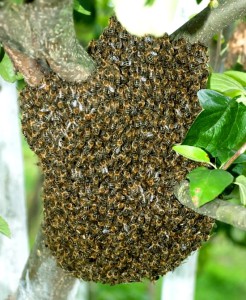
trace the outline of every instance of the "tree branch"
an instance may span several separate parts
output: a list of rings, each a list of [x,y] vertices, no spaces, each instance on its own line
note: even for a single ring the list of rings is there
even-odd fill
[[[188,40],[192,43],[199,41],[207,46],[213,36],[224,28],[232,23],[236,20],[246,15],[246,0],[220,0],[218,8],[214,8],[212,9],[208,6],[202,11],[186,23],[172,34],[171,37],[174,39],[184,38]]]
[[[11,49],[11,52],[19,53],[20,55],[11,56],[15,66],[23,73],[26,80],[33,85],[34,80],[29,80],[30,76],[29,67],[26,63],[27,59],[23,60],[23,54],[29,58],[29,62],[32,60],[38,61],[40,65],[40,70],[44,71],[43,65],[47,70],[47,65],[62,78],[68,81],[73,81],[80,82],[85,80],[95,69],[95,65],[93,61],[77,40],[75,33],[73,19],[73,0],[64,0],[60,1],[54,0],[50,1],[42,0],[38,0],[30,4],[18,5],[13,5],[4,9],[0,10],[0,39],[6,48]]]
[[[49,249],[45,247],[42,229],[40,229],[34,246],[32,250],[22,275],[16,297],[19,300],[30,299],[55,300],[57,299],[62,300],[73,299],[72,296],[74,287],[76,288],[77,279],[69,275],[63,270],[58,266],[55,260],[51,255]]]
[[[194,206],[189,193],[189,185],[187,181],[183,181],[175,187],[175,195],[180,202],[185,206],[200,214],[205,215],[222,222],[229,224],[242,230],[246,231],[246,209],[241,205],[236,205],[229,202],[218,199],[212,201],[198,208]]]
[[[20,5],[12,5],[0,10],[0,40],[8,47],[24,53],[40,63],[44,66],[48,65],[65,80],[81,82],[87,78],[95,69],[95,65],[90,57],[77,41],[73,24],[73,15],[72,0],[63,0],[59,1],[55,0],[50,1],[46,0],[37,0],[30,4]],[[207,45],[213,35],[237,19],[246,15],[246,4],[245,0],[221,0],[218,8],[212,9],[209,6],[185,24],[171,35],[174,40],[183,37],[191,42],[195,42],[199,41]],[[25,62],[23,67],[20,69],[29,83],[29,74],[25,74]],[[22,58],[18,58],[19,62]]]

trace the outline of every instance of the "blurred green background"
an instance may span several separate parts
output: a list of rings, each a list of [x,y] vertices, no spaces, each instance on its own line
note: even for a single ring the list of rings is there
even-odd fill
[[[195,300],[246,300],[246,233],[224,224],[218,223],[210,240],[204,245],[200,251],[197,275]],[[23,137],[22,141],[25,166],[25,184],[28,214],[28,225],[30,240],[30,247],[33,245],[38,228],[41,221],[42,213],[42,176],[37,165],[38,162],[36,157],[31,151]],[[159,300],[161,292],[162,278],[155,283],[143,282],[145,283],[136,283],[113,286],[98,284],[89,284],[89,300],[146,300]],[[91,12],[90,16],[74,12],[74,16],[77,35],[83,45],[86,47],[91,39],[96,39],[107,24],[109,16],[112,15],[112,6],[109,0],[80,0],[81,3],[85,9]],[[237,61],[236,67],[241,64]],[[239,67],[243,70],[243,65]]]

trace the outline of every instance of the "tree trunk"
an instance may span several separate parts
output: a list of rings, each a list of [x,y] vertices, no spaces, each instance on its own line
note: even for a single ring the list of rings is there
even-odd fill
[[[0,162],[0,214],[9,224],[12,235],[10,239],[0,234],[0,299],[4,300],[16,290],[24,266],[28,255],[28,244],[25,206],[24,191],[23,166],[21,147],[20,132],[18,110],[16,85],[6,82],[0,77]]]
[[[86,288],[84,283],[80,288],[79,284],[79,280],[69,275],[58,266],[55,259],[51,255],[49,249],[45,245],[41,229],[37,236],[36,242],[32,250],[22,275],[19,285],[16,297],[17,300],[35,299],[42,300],[65,300],[67,299],[72,300],[76,299],[76,295],[78,292],[78,288],[85,290]],[[80,300],[86,299],[86,293],[82,294],[80,292]]]

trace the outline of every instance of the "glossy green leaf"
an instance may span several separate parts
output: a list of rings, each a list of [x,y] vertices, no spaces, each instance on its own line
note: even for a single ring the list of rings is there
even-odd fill
[[[81,4],[79,0],[75,0],[74,3],[74,7],[73,5],[74,10],[82,14],[87,15],[91,15],[91,12],[86,10]]]
[[[196,0],[196,3],[199,4],[203,1],[201,0]]]
[[[200,104],[201,105],[203,109],[210,111],[216,111],[225,109],[228,105],[231,100],[231,98],[229,97],[227,97],[218,92],[212,90],[206,89],[202,89],[197,93]]]
[[[236,150],[227,149],[223,148],[218,148],[213,152],[214,156],[220,160],[221,164],[223,164],[229,160],[229,158],[230,158],[235,154],[238,149]],[[246,163],[246,152],[245,154],[241,154],[233,163],[234,164]]]
[[[243,205],[246,205],[246,177],[242,175],[241,175],[237,177],[234,183],[239,186],[240,200]]]
[[[233,165],[231,169],[230,168],[231,173],[235,174],[242,175],[246,176],[246,163],[240,163],[242,164],[237,164]]]
[[[234,97],[240,95],[245,94],[245,91],[241,83],[231,77],[224,74],[216,73],[212,73],[210,76],[208,83],[208,88],[219,92],[231,97]]]
[[[15,82],[15,81],[23,78],[23,76],[19,73],[16,74],[12,63],[8,55],[5,53],[3,58],[1,62],[0,63],[0,75],[4,80],[12,83]]]
[[[11,237],[11,233],[7,222],[0,216],[0,233],[1,233],[10,238]]]
[[[192,146],[184,145],[176,145],[171,148],[179,154],[185,157],[194,161],[200,162],[209,163],[210,161],[208,154],[203,150],[201,148]]]
[[[224,72],[224,74],[230,77],[239,82],[242,86],[246,87],[246,72],[243,72],[231,70],[229,71]]]
[[[188,132],[183,143],[184,144],[203,148],[215,157],[216,157],[217,149],[239,149],[246,139],[246,105],[239,103],[234,99],[228,100],[229,98],[222,95],[218,96],[216,92],[212,93],[208,90],[203,90],[198,93],[199,99],[204,109],[198,116]],[[208,96],[208,100],[204,99]]]
[[[212,201],[224,191],[226,187],[230,185],[233,181],[233,176],[229,172],[222,170],[216,169],[210,170],[204,167],[200,167],[195,169],[188,174],[187,177],[190,181],[190,193],[193,202],[196,207],[200,207],[206,203]]]

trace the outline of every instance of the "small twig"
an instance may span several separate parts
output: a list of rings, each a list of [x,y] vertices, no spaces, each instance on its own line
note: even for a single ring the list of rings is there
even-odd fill
[[[223,170],[227,170],[236,159],[246,151],[246,143],[237,151],[236,152],[221,168]]]

